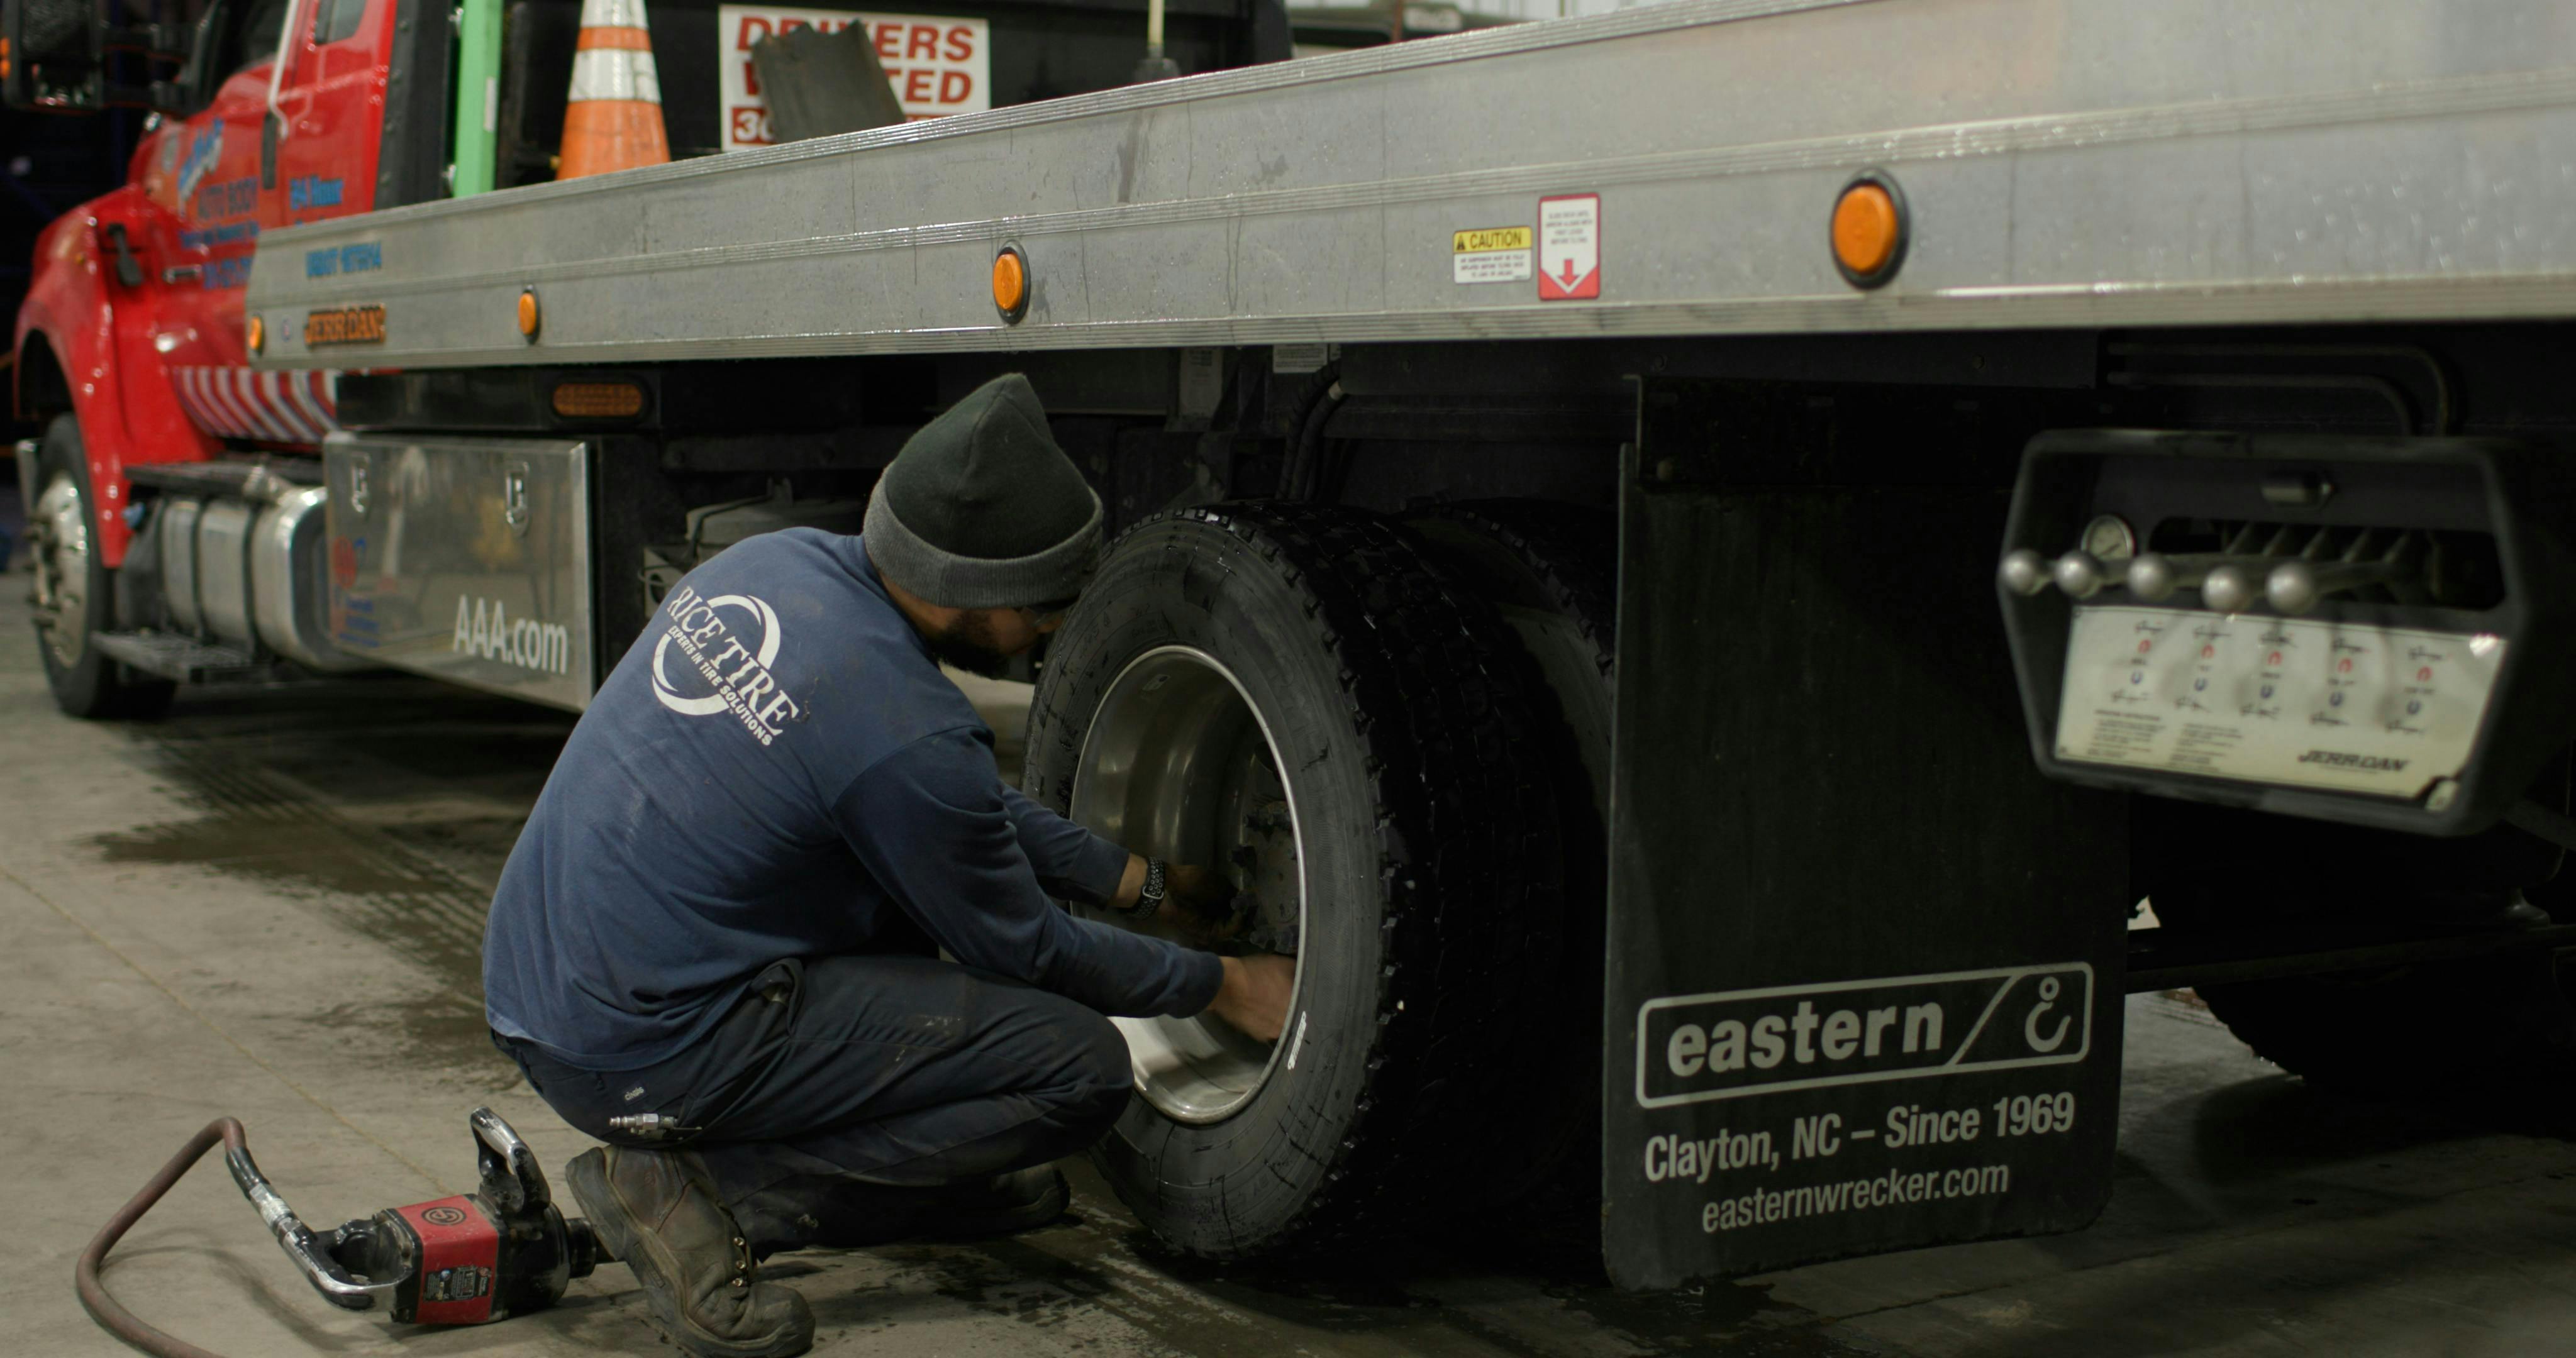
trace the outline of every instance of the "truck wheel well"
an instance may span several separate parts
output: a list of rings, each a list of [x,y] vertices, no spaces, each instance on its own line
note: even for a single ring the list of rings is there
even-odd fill
[[[42,332],[32,332],[26,337],[17,354],[14,410],[20,421],[40,423],[54,414],[70,410],[72,402],[69,386],[51,342]]]

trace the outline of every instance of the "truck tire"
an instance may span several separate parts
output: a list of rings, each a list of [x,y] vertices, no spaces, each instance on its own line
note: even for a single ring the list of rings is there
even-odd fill
[[[2547,950],[2526,949],[2477,958],[2196,987],[2212,1013],[2259,1055],[2311,1083],[2366,1098],[2405,1102],[2444,1100],[2450,1107],[2560,1117],[2576,1102],[2576,1017]],[[2432,919],[2487,920],[2506,910],[2542,925],[2548,917],[2519,899],[2516,883],[2534,870],[2511,862],[2544,847],[2506,826],[2466,840],[2429,840],[2176,803],[2141,805],[2141,862],[2186,862],[2192,870],[2149,881],[2149,899],[2161,926],[2179,936],[2247,930],[2295,930],[2307,923],[2402,923]],[[2249,830],[2259,831],[2269,851],[2218,856],[2177,852],[2179,845],[2240,841]],[[2533,858],[2544,872],[2555,851]]]
[[[37,645],[56,704],[70,716],[94,719],[156,717],[166,710],[176,690],[170,682],[139,675],[90,644],[94,634],[112,629],[113,578],[92,547],[91,525],[96,523],[84,446],[76,418],[66,413],[50,422],[41,441],[36,473],[37,503],[29,507],[31,566],[35,579]]]
[[[1490,1201],[1522,1216],[1587,1221],[1596,1228],[1600,1187],[1599,1112],[1602,1043],[1599,1017],[1605,981],[1609,787],[1615,678],[1616,520],[1609,512],[1525,500],[1451,502],[1418,511],[1405,521],[1453,574],[1493,606],[1514,635],[1527,689],[1540,697],[1538,744],[1559,790],[1566,901],[1564,937],[1555,984],[1571,1015],[1532,1068],[1547,1070],[1549,1084],[1585,1093],[1530,1112],[1533,1120],[1550,1111],[1539,1148],[1516,1176],[1496,1185]]]
[[[1177,1249],[1227,1259],[1315,1246],[1378,1223],[1440,1221],[1530,1149],[1519,1110],[1575,1092],[1540,1087],[1524,1060],[1563,1016],[1550,989],[1563,912],[1556,795],[1531,739],[1537,723],[1494,611],[1449,582],[1409,534],[1364,511],[1273,502],[1193,507],[1146,520],[1120,541],[1054,641],[1032,703],[1027,784],[1034,796],[1134,849],[1180,862],[1225,862],[1259,909],[1251,938],[1300,959],[1290,1017],[1279,1044],[1255,1044],[1210,1019],[1121,1019],[1139,1073],[1136,1097],[1094,1155],[1106,1179],[1143,1222]]]

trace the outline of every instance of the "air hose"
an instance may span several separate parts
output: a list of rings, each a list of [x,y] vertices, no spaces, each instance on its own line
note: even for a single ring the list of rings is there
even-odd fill
[[[179,1339],[141,1321],[108,1294],[98,1276],[106,1255],[130,1228],[215,1144],[222,1142],[230,1155],[248,1161],[244,1127],[239,1121],[227,1115],[207,1124],[99,1230],[79,1257],[74,1273],[81,1303],[97,1323],[133,1347],[164,1358],[223,1358],[217,1354]]]

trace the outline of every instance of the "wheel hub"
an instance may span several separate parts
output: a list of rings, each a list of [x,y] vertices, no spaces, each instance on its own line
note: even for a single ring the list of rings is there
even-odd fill
[[[1222,871],[1235,889],[1227,951],[1296,953],[1304,928],[1305,897],[1297,819],[1268,726],[1234,675],[1210,655],[1193,648],[1174,646],[1151,650],[1128,665],[1105,691],[1076,765],[1071,818],[1129,848],[1177,863],[1203,865]],[[1164,1115],[1189,1123],[1214,1123],[1238,1110],[1260,1090],[1280,1060],[1278,1044],[1255,1041],[1214,1018],[1114,1018],[1127,1038],[1139,1092]]]
[[[40,634],[58,663],[66,668],[78,664],[86,647],[89,620],[88,575],[90,540],[77,486],[68,474],[58,472],[41,492],[29,525],[35,614]]]

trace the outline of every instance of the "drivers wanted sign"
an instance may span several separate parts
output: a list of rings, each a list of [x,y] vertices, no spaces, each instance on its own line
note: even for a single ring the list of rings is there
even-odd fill
[[[913,120],[954,113],[981,111],[990,107],[990,23],[982,19],[727,4],[718,7],[724,150],[752,149],[773,144],[768,109],[752,59],[753,45],[774,33],[809,25],[830,33],[858,23],[869,29],[877,56],[907,117]]]

